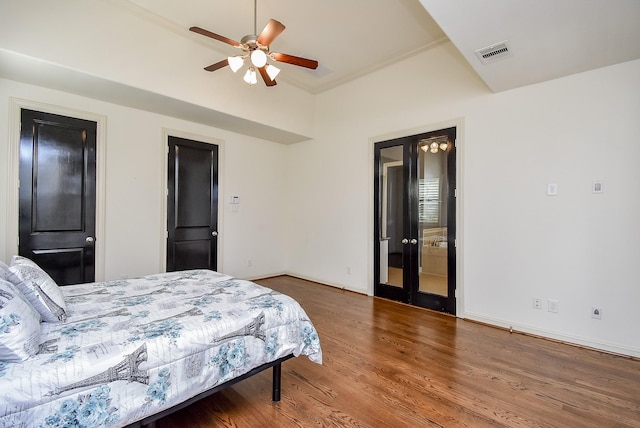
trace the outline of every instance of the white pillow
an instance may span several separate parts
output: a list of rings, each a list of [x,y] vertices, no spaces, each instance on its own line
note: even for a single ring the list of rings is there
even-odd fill
[[[52,278],[43,270],[34,263],[29,260],[29,263],[18,262],[14,263],[12,259],[12,264],[9,268],[9,275],[8,280],[13,283],[40,314],[45,322],[53,322],[66,321],[67,316],[66,311],[66,305],[61,290]]]
[[[39,267],[35,262],[28,258],[22,256],[16,255],[12,256],[12,257],[10,265],[12,266],[16,264],[24,264],[36,267]]]
[[[36,354],[38,350],[40,335],[40,314],[27,302],[23,298],[13,285],[4,280],[0,279],[0,361],[7,362],[17,362],[22,361]]]

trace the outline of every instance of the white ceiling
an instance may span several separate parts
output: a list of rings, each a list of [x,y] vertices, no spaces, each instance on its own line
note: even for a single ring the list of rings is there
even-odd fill
[[[280,63],[283,72],[276,79],[313,94],[317,94],[450,40],[492,91],[499,92],[597,68],[640,58],[640,0],[258,0],[258,33],[270,18],[280,20],[287,28],[271,45],[272,50],[318,60],[321,66],[315,71]],[[210,107],[132,87],[104,75],[86,74],[65,63],[57,63],[54,55],[42,60],[11,49],[21,39],[20,30],[14,30],[0,39],[0,77],[21,81],[172,116],[285,144],[291,144],[309,139],[304,128],[285,129],[279,124],[273,126]],[[253,32],[253,0],[92,0],[123,8],[125,17],[128,12],[171,31],[161,33],[175,35],[178,47],[192,42],[201,58],[193,59],[188,65],[209,79],[228,79],[232,72],[227,68],[211,73],[199,69],[238,52],[230,46],[189,31],[190,26],[199,26],[235,40]],[[34,21],[38,22],[36,3],[43,0],[15,2],[0,0],[0,20],[9,23],[21,22],[34,9]],[[478,49],[504,40],[508,41],[511,52],[509,57],[483,66],[473,52]],[[96,33],[108,27],[117,43],[136,34],[135,29],[119,26],[117,22],[105,21],[96,26]],[[133,48],[110,52],[112,63],[133,64],[127,60]],[[93,6],[84,4],[81,12],[75,9],[73,19],[88,23],[95,16],[86,16]],[[56,32],[51,36],[55,49],[64,49],[65,42],[56,42]],[[137,48],[150,40],[139,33]],[[290,93],[281,86],[260,89]],[[165,49],[171,58],[170,43]],[[48,28],[55,28],[55,20]]]
[[[640,58],[640,0],[635,0],[420,0],[454,44],[494,93]],[[485,65],[481,64],[475,53],[476,49],[508,40],[511,55],[502,60]]]
[[[294,85],[311,93],[318,93],[387,65],[394,61],[427,49],[434,44],[446,40],[444,34],[417,0],[325,0],[317,1],[285,0],[257,0],[257,31],[259,35],[269,19],[278,20],[286,26],[285,30],[271,45],[271,52],[280,52],[316,60],[320,63],[318,69],[310,70],[288,64],[274,62],[282,71],[278,79]],[[190,0],[186,3],[173,0],[119,0],[124,4],[136,8],[149,18],[191,38],[196,43],[205,43],[211,47],[211,55],[200,59],[203,67],[219,61],[230,55],[238,55],[238,50],[226,44],[188,31],[190,26],[198,26],[239,42],[244,35],[254,34],[254,0]],[[232,73],[228,67],[211,74],[220,73]]]
[[[291,0],[257,0],[257,28],[258,34],[270,18],[281,21],[287,28],[271,45],[271,50],[318,60],[321,66],[315,71],[286,64],[277,64],[283,70],[277,80],[287,82],[312,93],[319,93],[431,47],[449,38],[489,87],[497,92],[609,65],[640,58],[640,0],[331,0],[313,1]],[[238,52],[230,46],[187,31],[190,26],[199,26],[237,41],[254,31],[254,0],[190,0],[186,2],[171,0],[115,0],[156,22],[172,29],[178,34],[211,47],[211,55],[201,59],[203,68]],[[503,40],[508,40],[511,54],[508,58],[483,66],[474,51]],[[211,73],[229,73],[229,68]]]

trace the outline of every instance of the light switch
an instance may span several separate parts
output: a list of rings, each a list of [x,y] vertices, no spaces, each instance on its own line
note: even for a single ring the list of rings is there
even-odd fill
[[[558,188],[556,183],[551,183],[547,184],[547,195],[552,196],[558,195],[557,194]]]
[[[238,196],[231,196],[230,199],[230,203],[233,204],[239,204],[240,202],[240,197]]]
[[[592,193],[603,193],[603,181],[601,180],[597,180],[592,182]]]

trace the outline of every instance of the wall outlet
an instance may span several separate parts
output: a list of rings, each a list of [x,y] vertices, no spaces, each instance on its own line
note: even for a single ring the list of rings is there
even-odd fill
[[[247,260],[247,265],[248,267],[252,267],[253,263],[252,265],[252,260],[250,259]]]
[[[602,318],[602,308],[599,306],[592,306],[591,311],[591,318],[599,320],[603,319]]]
[[[533,300],[533,307],[534,309],[541,310],[542,308],[542,299],[540,298],[534,297]]]
[[[549,299],[548,304],[548,311],[554,313],[558,313],[559,311],[559,301],[557,300]]]
[[[349,276],[352,272],[351,273],[351,268],[349,265],[346,269],[348,275],[349,273]]]

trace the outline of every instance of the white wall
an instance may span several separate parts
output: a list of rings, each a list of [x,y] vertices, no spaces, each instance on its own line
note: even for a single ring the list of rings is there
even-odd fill
[[[498,94],[490,93],[450,43],[317,96],[315,140],[291,146],[289,156],[292,179],[288,194],[297,201],[296,216],[291,222],[286,269],[296,275],[361,292],[372,293],[373,218],[371,141],[386,135],[413,135],[418,130],[438,129],[439,124],[460,121],[462,136],[459,146],[459,207],[459,312],[461,316],[599,348],[640,356],[640,336],[634,330],[640,323],[640,313],[634,305],[640,300],[640,223],[640,168],[636,165],[640,157],[640,60]],[[591,305],[602,305],[602,321],[590,319]],[[593,180],[604,180],[604,194],[591,194]],[[548,299],[558,299],[560,311],[556,314],[547,311]],[[546,196],[546,183],[558,183],[558,196]],[[543,310],[533,310],[532,297],[544,298]]]
[[[223,198],[221,270],[240,277],[255,277],[284,272],[365,293],[372,292],[373,212],[373,168],[372,141],[440,128],[453,123],[459,124],[459,288],[459,314],[466,317],[640,357],[640,336],[632,329],[640,323],[640,313],[633,304],[640,300],[639,267],[640,170],[636,164],[640,154],[640,96],[640,60],[498,94],[491,94],[452,45],[448,43],[315,97],[272,113],[269,125],[317,136],[315,140],[291,146],[284,146],[168,117],[7,80],[0,81],[0,200],[7,204],[8,186],[9,96],[105,115],[107,119],[106,142],[107,163],[104,266],[106,279],[161,271],[162,191],[162,133],[164,128],[224,141],[223,196],[239,195],[242,201],[239,213],[232,213]],[[54,59],[90,74],[98,70],[72,61],[63,50],[50,52],[34,43],[11,39],[12,31],[0,32],[6,47],[31,55]],[[183,100],[234,114],[240,105],[222,106],[221,98],[210,101],[187,84]],[[7,209],[0,209],[0,259],[11,257],[5,246],[16,232],[7,228]],[[147,90],[144,76],[126,72],[109,67],[110,78]],[[554,314],[532,308],[532,297],[559,300],[561,312]],[[604,179],[605,194],[590,194],[592,180]],[[597,322],[589,317],[591,305],[603,306],[603,319]],[[179,96],[178,86],[154,82],[171,96]],[[547,182],[558,183],[559,196],[545,196]],[[19,15],[29,9],[12,3]],[[302,115],[302,124],[292,125]]]
[[[285,184],[286,146],[168,117],[0,78],[0,191],[0,260],[7,262],[12,254],[11,248],[18,230],[6,227],[11,214],[7,212],[12,192],[8,187],[11,182],[9,148],[17,140],[11,137],[9,119],[10,97],[49,105],[53,108],[69,109],[106,116],[106,131],[105,152],[98,155],[106,158],[105,187],[104,236],[97,236],[98,240],[104,239],[104,254],[97,254],[104,268],[104,279],[115,279],[125,275],[134,276],[162,271],[163,236],[165,217],[163,208],[164,186],[166,180],[165,153],[166,142],[162,136],[166,129],[197,139],[220,141],[222,148],[220,187],[221,194],[220,211],[221,224],[220,237],[221,270],[234,276],[252,278],[281,273],[284,269],[284,262],[280,256],[285,250],[285,242],[281,232],[286,223],[281,214]],[[241,197],[240,210],[233,214],[225,196],[236,195]],[[252,259],[252,267],[248,267],[248,259]]]

